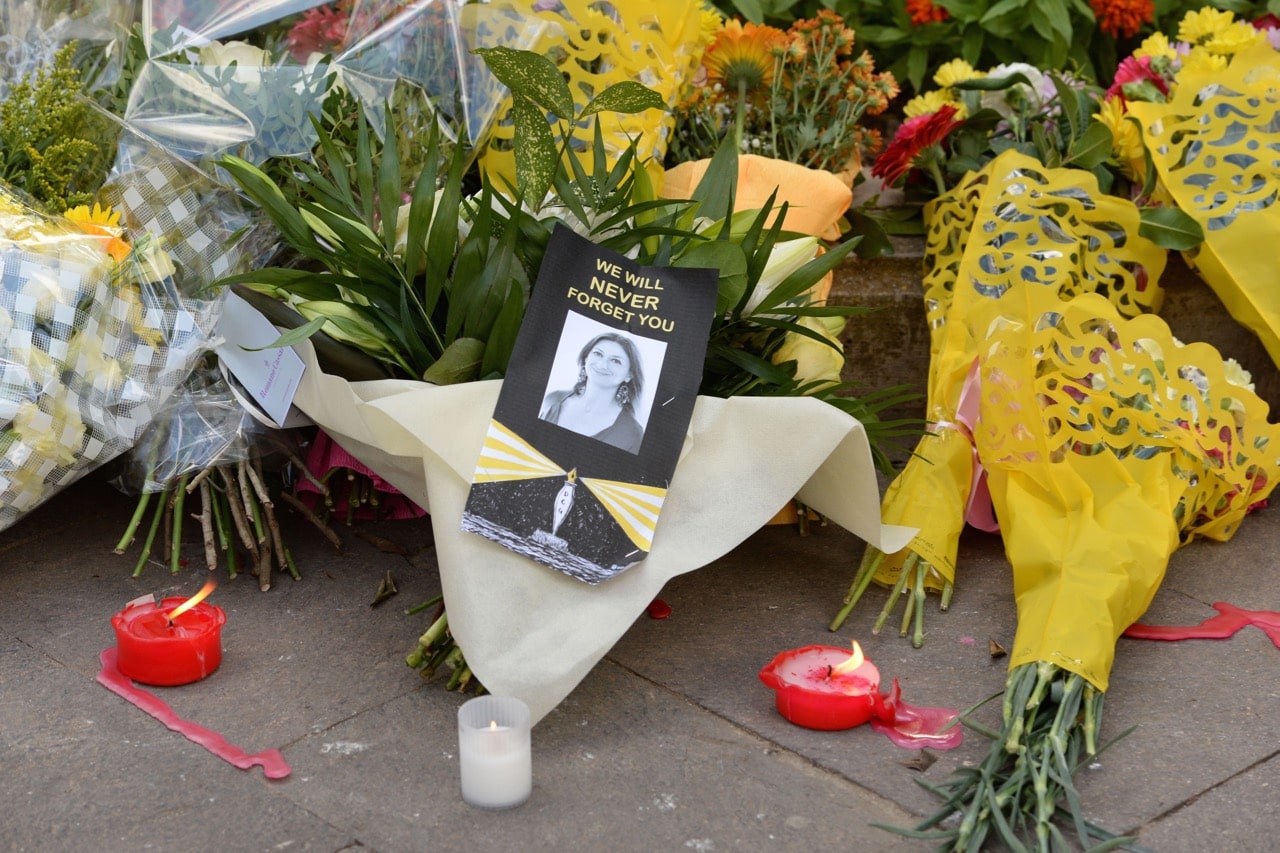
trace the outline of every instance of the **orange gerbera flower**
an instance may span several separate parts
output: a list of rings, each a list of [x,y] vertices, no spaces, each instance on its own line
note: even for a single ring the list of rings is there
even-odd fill
[[[718,82],[729,92],[743,91],[750,92],[769,87],[773,81],[776,51],[786,52],[790,38],[782,30],[769,26],[760,26],[750,23],[744,24],[737,20],[728,20],[720,30],[715,40],[704,55],[703,63],[708,73],[708,82],[713,85]]]
[[[949,16],[946,10],[933,4],[930,0],[906,0],[905,9],[909,16],[912,24],[918,26],[934,22],[939,22],[947,20]]]
[[[1102,32],[1116,38],[1121,37],[1133,37],[1145,23],[1151,23],[1154,19],[1154,0],[1089,0],[1089,5],[1097,17],[1098,25]]]

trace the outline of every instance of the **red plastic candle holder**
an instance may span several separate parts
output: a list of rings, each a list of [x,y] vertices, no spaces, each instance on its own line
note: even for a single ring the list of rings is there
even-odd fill
[[[811,729],[831,731],[852,728],[884,714],[885,706],[879,692],[880,672],[868,659],[846,674],[835,669],[852,658],[849,648],[814,645],[780,653],[760,671],[759,678],[775,692],[777,709],[782,716],[794,724]]]
[[[155,686],[176,686],[203,679],[218,668],[222,657],[221,630],[226,620],[224,610],[202,601],[170,620],[170,612],[188,600],[180,597],[170,597],[158,602],[131,603],[111,618],[117,639],[117,666],[121,673],[137,682]]]

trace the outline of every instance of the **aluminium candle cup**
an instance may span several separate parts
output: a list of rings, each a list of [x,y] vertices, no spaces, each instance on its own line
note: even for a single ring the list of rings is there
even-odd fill
[[[469,700],[458,709],[458,725],[460,774],[463,799],[470,805],[493,809],[511,808],[523,804],[531,794],[532,784],[531,741],[531,715],[527,704],[513,697],[486,695]]]
[[[117,641],[117,665],[120,672],[134,681],[154,686],[177,686],[203,679],[218,668],[222,657],[221,630],[226,620],[224,611],[215,605],[200,602],[174,619],[171,627],[168,613],[188,599],[170,596],[157,603],[130,604],[111,618]]]
[[[780,653],[759,672],[760,679],[774,690],[777,710],[789,722],[807,728],[826,731],[845,730],[865,723],[877,712],[880,675],[878,669],[869,661],[865,661],[854,671],[845,675],[830,676],[830,668],[845,662],[850,658],[850,650],[829,646],[813,645]]]

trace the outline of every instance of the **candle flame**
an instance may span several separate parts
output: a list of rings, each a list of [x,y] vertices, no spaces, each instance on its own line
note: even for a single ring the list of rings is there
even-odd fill
[[[864,653],[858,642],[855,639],[852,643],[852,652],[850,657],[845,661],[832,667],[831,671],[831,675],[836,676],[848,674],[854,671],[864,663],[865,659]]]
[[[181,614],[192,608],[207,597],[216,588],[217,584],[211,577],[197,593],[170,611],[167,618],[170,623]]]
[[[496,720],[492,720],[490,724],[490,731],[497,731],[498,726],[497,725]]]

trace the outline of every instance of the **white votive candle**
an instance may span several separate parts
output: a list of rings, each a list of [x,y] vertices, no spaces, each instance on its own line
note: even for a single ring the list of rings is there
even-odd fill
[[[522,804],[530,796],[532,785],[530,714],[528,706],[517,698],[486,695],[469,700],[458,709],[458,725],[460,773],[462,796],[470,805],[488,808],[508,808]]]

